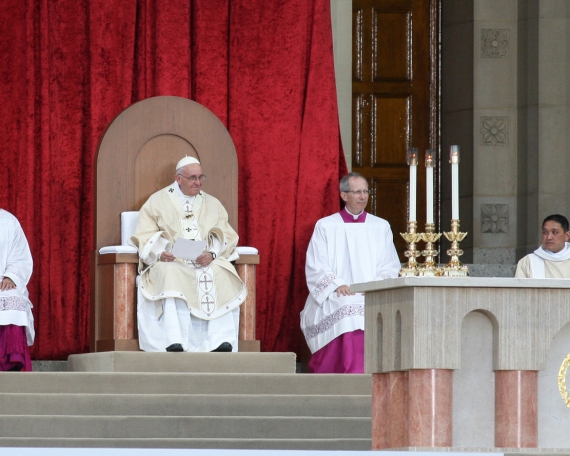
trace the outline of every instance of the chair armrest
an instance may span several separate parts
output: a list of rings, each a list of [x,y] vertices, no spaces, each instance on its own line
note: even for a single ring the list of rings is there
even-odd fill
[[[257,249],[253,247],[243,246],[236,247],[236,251],[241,257],[233,262],[233,263],[237,265],[242,264],[251,265],[255,265],[260,263],[260,258]]]
[[[97,264],[115,264],[128,263],[139,264],[139,259],[138,254],[134,253],[118,253],[114,254],[101,254],[97,255]]]
[[[112,246],[102,247],[99,251],[100,254],[115,254],[132,253],[136,254],[138,252],[137,248],[133,246],[119,245],[117,246]]]
[[[258,255],[240,255],[239,259],[235,260],[234,264],[239,265],[239,264],[252,265],[256,265],[260,263],[260,256]]]

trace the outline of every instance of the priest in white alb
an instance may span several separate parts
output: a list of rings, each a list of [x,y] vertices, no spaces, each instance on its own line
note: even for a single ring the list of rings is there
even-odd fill
[[[554,214],[545,218],[542,225],[542,244],[532,253],[524,257],[518,262],[515,275],[516,278],[570,278],[570,245],[568,241],[570,238],[570,230],[569,223],[566,217],[558,214]]]
[[[369,195],[368,184],[364,176],[357,173],[350,173],[340,180],[340,195],[346,207],[338,213],[318,220],[307,251],[306,262],[306,277],[309,294],[304,309],[301,313],[301,327],[312,354],[308,369],[314,373],[364,373],[364,295],[350,293],[350,285],[356,283],[395,278],[401,266],[394,246],[392,233],[388,222],[365,211]]]
[[[145,351],[229,352],[237,351],[239,324],[239,307],[247,295],[247,290],[231,262],[239,257],[235,249],[238,239],[237,232],[229,225],[227,212],[219,200],[201,190],[202,184],[206,177],[198,160],[193,157],[184,157],[176,165],[175,182],[152,195],[140,210],[136,232],[131,239],[139,252],[139,268],[138,305],[137,312],[140,348]],[[207,242],[204,251],[192,259],[177,257],[171,252],[177,238]]]
[[[28,297],[27,285],[30,279],[33,268],[32,258],[27,240],[19,222],[12,214],[0,208],[0,371],[32,371],[32,365],[27,345],[32,345],[35,337],[34,326],[34,321],[31,309],[33,307]]]

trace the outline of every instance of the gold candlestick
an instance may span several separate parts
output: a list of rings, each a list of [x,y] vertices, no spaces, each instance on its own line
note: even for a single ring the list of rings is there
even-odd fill
[[[444,265],[442,275],[450,277],[465,277],[469,276],[468,268],[459,261],[459,257],[464,253],[459,247],[459,243],[465,238],[468,233],[459,231],[460,221],[454,218],[451,222],[451,226],[452,230],[449,232],[444,232],[445,237],[452,243],[451,248],[446,253],[451,256],[451,259],[445,267]]]
[[[441,235],[441,233],[434,233],[435,224],[431,223],[426,223],[425,228],[425,233],[422,233],[422,238],[425,243],[426,241],[426,248],[420,253],[425,257],[425,261],[419,268],[419,276],[436,276],[441,275],[439,270],[435,262],[435,258],[438,254],[437,250],[434,249],[434,243],[437,242]]]
[[[418,276],[418,265],[416,259],[421,253],[415,248],[415,244],[422,239],[422,233],[416,233],[417,221],[408,221],[408,233],[400,233],[400,234],[408,244],[408,250],[404,254],[408,259],[408,265],[399,270],[399,276]]]

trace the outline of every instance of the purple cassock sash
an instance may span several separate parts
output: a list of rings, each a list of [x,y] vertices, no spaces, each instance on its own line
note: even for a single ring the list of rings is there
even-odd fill
[[[0,326],[0,371],[32,371],[32,365],[26,339],[25,326],[8,325]]]
[[[324,347],[313,354],[309,363],[309,371],[312,373],[345,373],[360,374],[364,373],[364,331],[360,330],[345,333],[334,339]],[[338,212],[345,223],[364,223],[366,218],[366,212],[364,211],[356,218],[345,209]]]

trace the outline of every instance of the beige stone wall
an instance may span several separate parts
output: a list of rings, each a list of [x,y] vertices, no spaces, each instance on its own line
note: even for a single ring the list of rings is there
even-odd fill
[[[442,0],[442,145],[445,151],[450,144],[459,143],[462,149],[461,176],[461,229],[470,233],[464,245],[466,252],[464,261],[478,264],[512,264],[539,244],[541,220],[549,214],[558,213],[570,216],[569,186],[570,150],[570,2],[563,0],[475,0],[463,3],[452,0]],[[449,178],[444,171],[442,182],[443,220],[447,220]],[[470,132],[466,125],[470,119],[472,123]],[[456,68],[462,62],[464,67]]]

